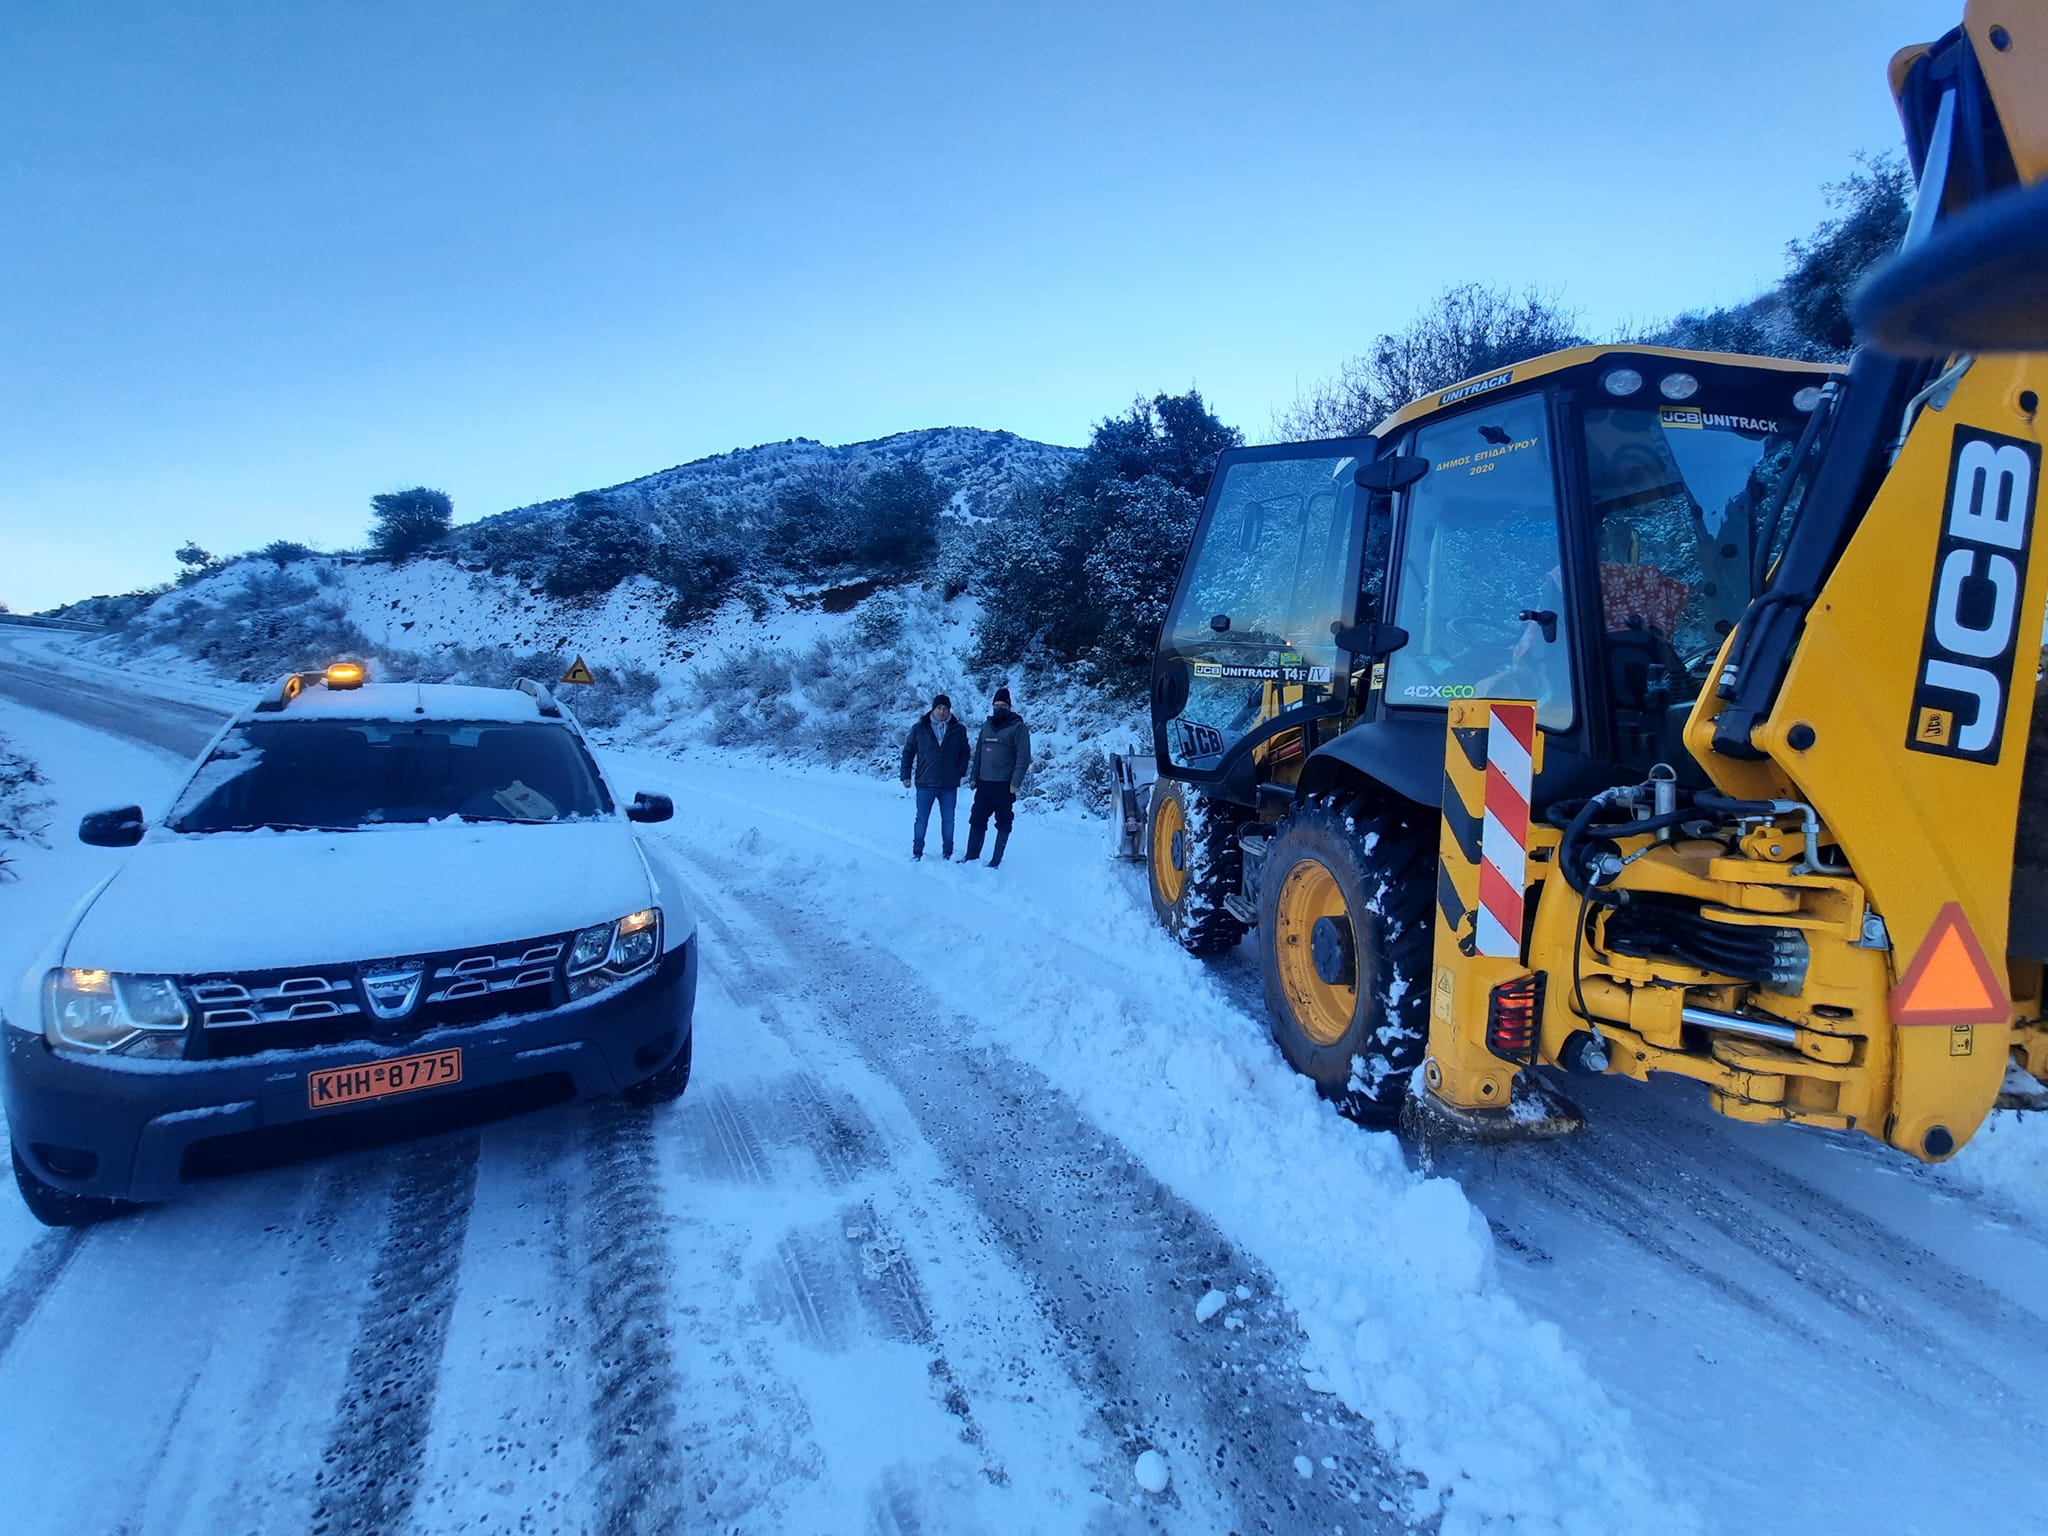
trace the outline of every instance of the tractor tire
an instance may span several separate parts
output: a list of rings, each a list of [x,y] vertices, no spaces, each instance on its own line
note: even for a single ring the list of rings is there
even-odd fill
[[[1159,921],[1190,955],[1205,957],[1223,954],[1238,945],[1247,928],[1223,907],[1223,897],[1241,889],[1242,855],[1236,835],[1248,817],[1235,807],[1208,799],[1177,780],[1161,778],[1153,792],[1147,832],[1147,858],[1152,906]]]
[[[1413,809],[1375,806],[1360,798],[1347,803],[1323,798],[1294,807],[1275,834],[1263,869],[1259,912],[1262,962],[1272,1034],[1284,1058],[1349,1118],[1382,1126],[1398,1118],[1412,1072],[1425,1055],[1433,962],[1432,922],[1437,856],[1433,825]]]

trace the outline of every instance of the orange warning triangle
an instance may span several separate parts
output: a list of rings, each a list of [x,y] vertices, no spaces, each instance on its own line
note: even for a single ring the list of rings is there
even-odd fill
[[[579,655],[563,677],[561,682],[569,684],[592,685],[597,680]]]
[[[1942,1025],[2006,1023],[2011,1020],[2011,1003],[1958,901],[1943,905],[1891,998],[1891,1016],[1896,1025]]]

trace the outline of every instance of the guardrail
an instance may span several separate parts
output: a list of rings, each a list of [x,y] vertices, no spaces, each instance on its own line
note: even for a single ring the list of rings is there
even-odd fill
[[[86,633],[105,633],[105,626],[73,620],[32,615],[0,613],[0,626],[10,626],[49,629]]]

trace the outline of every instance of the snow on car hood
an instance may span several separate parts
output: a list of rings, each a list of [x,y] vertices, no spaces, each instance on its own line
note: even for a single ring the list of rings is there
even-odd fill
[[[532,825],[446,823],[381,827],[354,832],[258,832],[150,836],[87,909],[65,950],[65,964],[131,972],[189,974],[381,959],[539,937],[612,919],[649,904],[650,879],[627,823],[608,820]]]

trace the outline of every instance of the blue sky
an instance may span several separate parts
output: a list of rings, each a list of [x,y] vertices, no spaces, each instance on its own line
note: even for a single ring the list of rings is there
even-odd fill
[[[167,578],[185,537],[225,554],[283,536],[332,547],[361,541],[373,492],[424,482],[450,492],[460,520],[791,435],[846,442],[925,425],[974,424],[1072,444],[1137,393],[1199,386],[1224,418],[1258,436],[1296,395],[1455,280],[1555,290],[1597,330],[1746,296],[1780,275],[1786,239],[1809,231],[1854,153],[1898,142],[1883,69],[1894,48],[1953,26],[1960,0],[1847,0],[1682,6],[1513,0],[1238,4],[462,3],[0,3],[0,598],[21,610]]]

